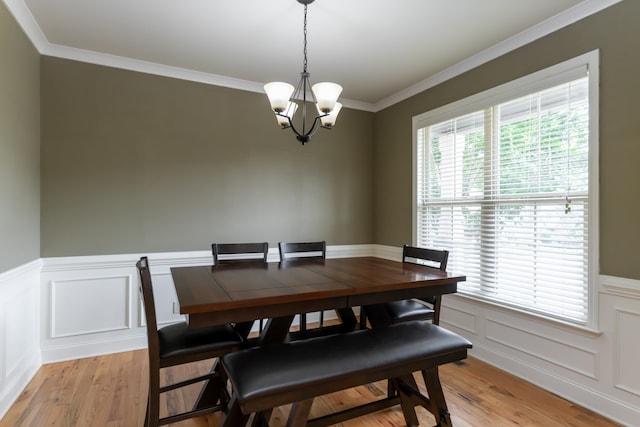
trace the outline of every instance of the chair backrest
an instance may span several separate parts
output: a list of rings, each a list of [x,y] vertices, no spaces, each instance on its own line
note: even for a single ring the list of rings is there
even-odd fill
[[[403,262],[425,265],[436,268],[442,271],[446,271],[449,252],[446,250],[439,250],[416,247],[405,245],[403,247]]]
[[[281,261],[291,258],[299,258],[303,257],[305,258],[326,259],[326,241],[320,241],[318,242],[301,242],[297,243],[279,242],[279,252]]]
[[[148,257],[143,257],[137,262],[136,266],[139,272],[140,280],[140,294],[144,307],[146,321],[148,345],[149,356],[150,360],[159,360],[159,341],[157,329],[157,322],[154,299],[151,275],[149,268]]]
[[[259,243],[213,243],[212,248],[213,260],[215,265],[219,264],[240,262],[253,261],[261,261],[265,263],[267,262],[268,249],[268,242],[261,242]]]

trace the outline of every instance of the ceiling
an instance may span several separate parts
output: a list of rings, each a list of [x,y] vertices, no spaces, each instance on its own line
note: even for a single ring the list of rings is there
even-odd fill
[[[277,80],[296,84],[302,70],[303,6],[295,0],[93,0],[3,0],[39,51],[43,54],[261,92],[264,83]],[[308,67],[312,82],[333,81],[345,87],[340,100],[348,107],[376,111],[609,6],[620,0],[318,0],[308,6]]]

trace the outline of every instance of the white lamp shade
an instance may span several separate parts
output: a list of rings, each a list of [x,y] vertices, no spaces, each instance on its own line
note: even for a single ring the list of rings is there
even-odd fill
[[[293,94],[294,88],[292,85],[284,82],[273,82],[265,84],[264,89],[269,99],[271,106],[272,110],[276,112],[283,112],[287,107],[292,94]]]
[[[312,89],[317,102],[317,107],[320,112],[326,113],[332,111],[342,90],[341,86],[337,84],[328,82],[321,82],[313,85]]]
[[[278,123],[281,127],[286,127],[290,126],[290,123],[287,117],[293,119],[293,117],[298,107],[297,103],[289,102],[285,111],[281,112],[285,117],[276,114],[276,118]]]
[[[321,122],[322,126],[328,127],[332,127],[335,123],[337,119],[337,117],[342,107],[342,103],[336,102],[334,107],[333,109],[327,116],[321,117]],[[322,113],[319,107],[317,106],[319,113],[322,114]]]

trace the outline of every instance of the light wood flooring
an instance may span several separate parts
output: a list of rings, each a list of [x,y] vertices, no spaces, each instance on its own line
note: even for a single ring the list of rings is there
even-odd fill
[[[42,366],[12,407],[0,422],[0,427],[72,427],[134,427],[143,425],[147,387],[147,367],[146,350],[139,350],[46,365]],[[451,364],[443,366],[440,371],[441,379],[454,427],[505,426],[533,426],[610,427],[618,425],[599,416],[478,360],[470,357],[463,366]],[[321,397],[313,402],[312,417],[369,401],[386,393],[386,383],[380,382]],[[379,412],[338,425],[346,427],[397,427],[406,425],[399,407]],[[195,399],[199,386],[195,385],[185,392],[175,392],[162,404],[163,408],[181,409]],[[171,368],[164,371],[166,380],[209,370],[210,364],[204,362],[184,367]],[[172,425],[183,427],[218,426],[219,413],[208,416],[185,421]],[[288,407],[277,408],[271,420],[271,427],[285,427]],[[417,408],[421,426],[434,426],[434,418],[425,409]],[[417,377],[418,384],[422,384],[421,378]]]

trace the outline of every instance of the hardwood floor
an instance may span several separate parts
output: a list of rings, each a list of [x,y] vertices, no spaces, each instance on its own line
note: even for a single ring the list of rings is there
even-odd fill
[[[0,423],[0,427],[76,427],[123,427],[142,426],[146,402],[147,382],[147,362],[145,349],[46,365],[41,368]],[[443,366],[439,372],[454,425],[458,427],[502,426],[533,426],[610,427],[618,425],[476,359],[468,358],[464,366],[451,364]],[[369,401],[386,393],[386,383],[380,382],[324,396],[313,402],[312,417]],[[400,408],[392,408],[338,425],[345,427],[397,427],[405,425]],[[194,385],[184,392],[175,392],[160,405],[164,408],[180,409],[194,400],[200,385]],[[201,363],[164,370],[166,380],[209,370],[210,363]],[[184,427],[218,426],[220,415],[213,415],[185,421],[172,425]],[[271,420],[271,427],[285,427],[288,407],[277,408]],[[434,426],[434,418],[425,409],[417,408],[421,426]]]

